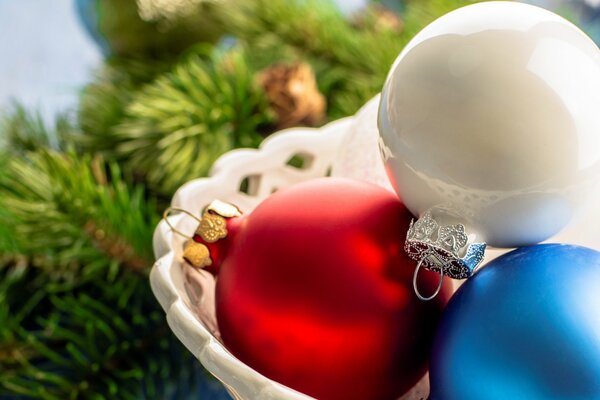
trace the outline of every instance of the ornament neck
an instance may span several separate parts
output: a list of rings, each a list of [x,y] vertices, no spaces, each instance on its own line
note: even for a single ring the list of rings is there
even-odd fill
[[[242,219],[242,215],[238,208],[230,204],[215,199],[204,211],[203,211],[201,219],[186,210],[171,208],[166,211],[163,218],[175,233],[179,234],[188,238],[185,244],[183,254],[183,259],[192,267],[204,269],[216,275],[225,257],[233,238],[236,234],[240,225]],[[198,222],[198,226],[193,236],[187,236],[173,227],[168,220],[168,216],[171,211],[178,211],[186,214],[193,218]]]
[[[471,276],[484,259],[486,244],[471,242],[469,233],[464,225],[460,223],[445,225],[441,225],[439,221],[445,218],[434,218],[435,208],[426,211],[415,223],[414,219],[410,225],[405,243],[405,250],[408,256],[418,262],[413,279],[415,293],[420,299],[426,301],[435,298],[442,286],[443,277],[447,276],[454,279],[465,279]],[[417,283],[417,277],[421,267],[440,273],[440,283],[437,291],[431,296],[425,297],[420,293]]]
[[[189,256],[187,258],[184,251],[184,259],[192,266],[196,268],[201,268],[215,275],[217,275],[222,264],[226,257],[230,247],[231,243],[233,243],[238,232],[244,216],[236,216],[234,217],[222,217],[224,222],[218,229],[221,233],[216,240],[208,239],[206,235],[199,231],[204,230],[201,223],[193,237],[189,241],[186,247],[204,246],[207,252],[202,263],[192,263]],[[209,219],[212,224],[215,220]],[[203,216],[203,221],[207,220]]]

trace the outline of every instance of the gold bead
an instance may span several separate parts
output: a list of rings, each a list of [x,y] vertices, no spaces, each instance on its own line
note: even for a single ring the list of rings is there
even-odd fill
[[[213,243],[228,236],[227,235],[227,231],[226,220],[221,216],[217,214],[213,214],[207,211],[203,214],[202,219],[196,232],[196,234],[200,235],[205,242],[209,243]]]
[[[209,250],[207,246],[201,243],[196,242],[193,240],[189,240],[186,244],[184,250],[183,258],[187,262],[192,266],[196,268],[203,268],[212,265],[212,261]]]

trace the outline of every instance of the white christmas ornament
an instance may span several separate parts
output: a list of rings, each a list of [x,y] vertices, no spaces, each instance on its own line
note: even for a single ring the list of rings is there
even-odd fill
[[[486,2],[459,9],[433,22],[409,43],[394,64],[383,90],[379,113],[380,146],[393,186],[411,211],[421,217],[429,208],[440,226],[459,223],[466,226],[470,241],[484,242],[497,247],[514,247],[537,243],[554,235],[591,204],[598,207],[600,168],[600,51],[593,41],[574,25],[555,14],[537,7],[513,2]]]

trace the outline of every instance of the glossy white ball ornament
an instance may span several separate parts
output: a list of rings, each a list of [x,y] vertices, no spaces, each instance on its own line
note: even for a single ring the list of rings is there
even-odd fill
[[[600,51],[594,42],[575,26],[556,14],[533,6],[510,2],[486,2],[461,8],[442,17],[424,29],[409,43],[393,65],[382,94],[378,122],[381,137],[380,146],[392,184],[408,208],[418,216],[434,206],[460,221],[477,233],[477,240],[498,247],[512,247],[533,244],[553,236],[590,205],[600,206],[598,189],[600,174]]]

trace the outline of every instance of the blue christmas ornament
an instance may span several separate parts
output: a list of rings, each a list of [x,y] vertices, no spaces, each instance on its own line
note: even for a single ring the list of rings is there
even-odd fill
[[[79,19],[85,29],[100,49],[105,56],[110,55],[111,51],[110,45],[100,31],[97,5],[95,1],[87,0],[76,0],[75,5]]]
[[[600,399],[600,252],[579,246],[552,244],[543,244],[515,250],[489,263],[465,283],[454,296],[447,307],[437,333],[430,361],[431,400],[507,400]]]

